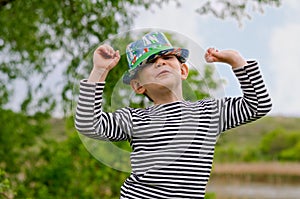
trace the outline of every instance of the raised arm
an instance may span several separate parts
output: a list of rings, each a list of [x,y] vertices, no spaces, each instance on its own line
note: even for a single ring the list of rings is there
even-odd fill
[[[82,80],[80,83],[80,91],[76,110],[75,125],[76,129],[82,134],[89,137],[97,139],[116,141],[123,140],[128,140],[130,136],[128,135],[131,131],[131,114],[129,109],[125,108],[112,113],[107,113],[102,111],[102,96],[106,77],[111,69],[116,66],[119,61],[120,57],[119,52],[114,50],[113,48],[107,45],[101,45],[95,50],[93,58],[94,65],[89,77],[87,80]]]
[[[211,48],[206,51],[205,58],[207,62],[222,62],[231,65],[232,69],[239,81],[243,95],[239,97],[227,97],[218,101],[219,105],[220,115],[220,131],[223,131],[251,121],[253,121],[266,115],[271,109],[272,105],[270,97],[268,93],[261,74],[259,68],[257,61],[246,61],[237,51],[229,50],[219,51]]]

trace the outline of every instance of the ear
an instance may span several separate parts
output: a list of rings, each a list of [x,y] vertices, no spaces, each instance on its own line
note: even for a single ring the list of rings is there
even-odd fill
[[[130,84],[132,88],[135,92],[135,93],[140,94],[146,93],[145,92],[146,90],[137,79],[132,79],[130,82]]]
[[[186,63],[182,63],[181,66],[181,78],[182,80],[186,80],[188,76],[189,69]]]

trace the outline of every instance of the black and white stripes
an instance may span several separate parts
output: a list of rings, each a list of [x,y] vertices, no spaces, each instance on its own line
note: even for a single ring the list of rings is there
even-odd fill
[[[132,148],[131,159],[132,172],[121,188],[121,198],[128,199],[191,198],[204,198],[206,185],[209,179],[213,159],[215,143],[219,134],[223,131],[257,119],[268,113],[271,108],[271,102],[256,62],[252,61],[246,66],[234,70],[243,90],[243,97],[216,99],[208,99],[195,102],[179,101],[167,104],[158,105],[143,109],[123,108],[111,113],[106,113],[101,111],[102,94],[104,87],[104,83],[89,84],[84,81],[81,82],[75,122],[77,130],[84,135],[94,138],[114,141],[127,140],[131,143]]]

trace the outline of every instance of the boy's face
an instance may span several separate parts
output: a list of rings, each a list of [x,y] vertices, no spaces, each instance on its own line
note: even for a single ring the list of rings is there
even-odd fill
[[[142,66],[140,70],[139,70],[135,79],[130,82],[135,91],[140,94],[153,89],[161,89],[162,87],[167,88],[171,90],[175,88],[180,84],[182,80],[186,79],[188,74],[188,68],[186,64],[180,63],[175,55],[166,55],[157,58],[149,63],[145,64],[145,66]],[[140,85],[141,92],[137,91],[136,85]]]

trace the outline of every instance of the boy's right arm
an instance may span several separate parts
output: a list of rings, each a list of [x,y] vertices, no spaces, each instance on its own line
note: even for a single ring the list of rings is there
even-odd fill
[[[116,66],[120,59],[120,55],[118,50],[116,51],[110,46],[105,44],[100,46],[94,51],[93,57],[93,61],[94,65],[92,70],[88,79],[88,82],[104,82],[110,70]]]
[[[82,134],[92,138],[115,141],[122,140],[128,140],[129,138],[128,134],[131,130],[131,115],[130,110],[125,108],[117,111],[113,113],[107,113],[102,111],[102,95],[105,83],[106,76],[112,68],[116,66],[120,58],[119,52],[113,50],[110,46],[106,45],[102,45],[95,50],[93,58],[94,66],[87,81],[83,79],[80,83],[80,91],[76,110],[75,125],[77,130]]]

